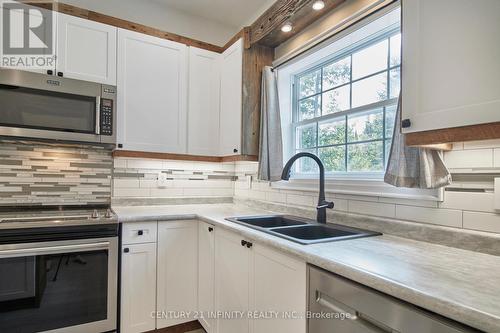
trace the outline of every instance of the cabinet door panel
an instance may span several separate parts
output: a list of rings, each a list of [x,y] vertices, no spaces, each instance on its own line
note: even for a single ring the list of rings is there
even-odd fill
[[[152,315],[156,308],[156,243],[147,243],[145,244],[125,245],[122,250],[121,295],[121,332],[126,333],[136,333],[154,330],[156,325],[155,319]]]
[[[241,38],[221,55],[221,79],[220,134],[220,151],[222,156],[235,155],[240,154],[241,150],[242,103],[242,77],[243,55],[243,42]]]
[[[215,279],[214,275],[215,263],[215,248],[214,227],[211,225],[203,222],[199,222],[198,237],[199,235],[198,262],[198,310],[204,315],[199,320],[205,330],[209,333],[215,332],[214,329],[214,321],[209,314],[214,310],[214,297]]]
[[[218,318],[217,323],[217,333],[232,333],[236,332],[241,333],[249,332],[249,323],[246,315],[249,308],[249,287],[250,279],[249,262],[251,254],[251,250],[241,245],[242,238],[236,234],[216,229],[216,255],[215,259],[216,263],[216,310],[231,313],[238,311],[243,312],[243,317],[239,318]]]
[[[188,154],[199,155],[217,156],[219,153],[219,107],[220,81],[219,54],[201,49],[189,47],[189,94],[188,127]]]
[[[171,311],[177,314],[184,312],[192,312],[197,310],[198,270],[198,221],[183,221],[175,222],[169,221],[167,222],[159,222],[158,227],[158,275],[157,298],[157,311],[167,313]],[[179,324],[193,320],[193,317],[185,318],[165,318],[157,319],[157,329]]]
[[[479,3],[465,0],[404,0],[402,4],[403,17],[402,21],[403,57],[402,91],[403,119],[411,119],[411,127],[403,129],[405,133],[456,127],[500,121],[500,92],[498,88],[500,84],[500,43],[497,42],[500,29],[500,2],[496,0],[483,0]]]
[[[57,71],[63,73],[65,77],[95,82],[112,85],[116,85],[116,48],[117,28],[112,26],[60,13],[58,15]]]
[[[306,321],[304,315],[307,308],[307,293],[306,266],[305,262],[300,261],[277,252],[273,250],[255,243],[253,247],[252,278],[250,289],[250,309],[261,312],[266,311],[275,312],[278,318],[266,319],[254,319],[250,321],[251,332],[258,333],[306,333]],[[302,316],[302,318],[298,319],[285,317],[285,316]]]
[[[118,36],[118,143],[123,145],[123,149],[143,151],[171,153],[186,153],[187,57],[187,47],[183,44],[178,43],[130,31],[119,29]]]

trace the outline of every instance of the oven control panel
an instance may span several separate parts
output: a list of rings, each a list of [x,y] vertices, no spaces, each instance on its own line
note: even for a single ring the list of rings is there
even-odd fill
[[[113,100],[109,99],[101,99],[100,112],[100,134],[102,135],[106,135],[110,136],[113,135]]]

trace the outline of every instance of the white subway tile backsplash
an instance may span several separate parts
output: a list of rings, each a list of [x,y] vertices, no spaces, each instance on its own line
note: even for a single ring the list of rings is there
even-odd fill
[[[140,184],[139,179],[114,179],[114,187],[117,188],[139,188],[140,186]]]
[[[493,149],[478,149],[476,150],[461,150],[445,152],[444,157],[445,163],[448,168],[456,169],[469,168],[489,168],[493,167]]]
[[[469,229],[489,232],[500,233],[500,214],[483,213],[473,212],[464,212],[463,217],[463,228]]]
[[[334,203],[334,208],[332,209],[339,211],[347,212],[349,208],[348,205],[348,200],[333,198],[332,199],[328,198],[326,199],[329,201],[333,201]]]
[[[268,191],[270,192],[266,192],[265,200],[267,201],[274,202],[282,203],[286,203],[286,194],[282,193],[278,191]]]
[[[157,160],[141,159],[127,159],[127,168],[132,169],[162,169],[162,161]]]
[[[444,201],[438,205],[440,208],[472,211],[487,212],[494,212],[494,193],[485,193],[461,192],[445,191]]]
[[[438,225],[460,228],[462,227],[462,211],[460,210],[442,209],[436,208],[416,207],[412,206],[396,205],[396,218],[406,220]]]
[[[150,189],[140,188],[114,188],[113,193],[114,197],[149,197],[150,195]]]
[[[496,168],[500,168],[500,148],[496,148],[498,149],[494,149],[494,167]]]
[[[464,149],[480,149],[495,148],[500,147],[500,139],[496,139],[492,140],[472,141],[465,142],[463,143],[464,147]]]
[[[402,205],[415,206],[421,207],[438,208],[438,202],[434,201],[431,201],[412,199],[388,198],[379,197],[379,202],[385,203],[389,203]]]
[[[173,188],[151,188],[150,190],[149,188],[150,194],[148,194],[152,197],[170,197],[181,196],[185,193],[183,189]]]
[[[348,205],[348,211],[352,213],[359,214],[363,214],[384,217],[395,218],[395,204],[388,204],[375,202],[361,201],[349,200]]]
[[[287,193],[286,196],[286,201],[288,205],[310,206],[314,205],[316,203],[313,196],[308,195],[294,194]]]

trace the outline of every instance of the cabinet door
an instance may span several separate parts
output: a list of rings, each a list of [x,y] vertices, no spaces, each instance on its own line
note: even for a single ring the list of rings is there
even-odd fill
[[[241,150],[242,105],[242,79],[243,41],[240,39],[225,51],[221,56],[221,71],[220,130],[220,152],[223,156],[240,154]]]
[[[466,0],[403,0],[402,5],[403,16],[402,20],[403,60],[402,91],[403,115],[402,119],[410,119],[411,126],[403,129],[405,133],[448,128],[500,121],[500,62],[500,43],[498,43],[498,33],[500,29],[500,1],[493,0],[470,1]]]
[[[116,48],[117,28],[112,26],[84,19],[77,17],[58,13],[57,46],[57,72],[62,74],[66,77],[82,80],[91,81],[111,85],[116,85]]]
[[[307,291],[306,268],[305,262],[300,261],[258,244],[254,244],[251,271],[253,271],[252,278],[250,285],[250,309],[254,311],[263,312],[276,313],[277,318],[267,319],[256,319],[250,320],[250,331],[254,333],[306,333],[306,319],[303,317],[307,308]]]
[[[216,229],[216,254],[215,258],[216,266],[216,294],[215,298],[216,302],[216,311],[221,311],[224,313],[235,314],[230,318],[224,318],[218,317],[217,324],[217,333],[244,333],[249,332],[249,322],[246,315],[249,309],[249,291],[250,273],[249,269],[250,265],[251,250],[241,244],[242,239],[240,235]],[[244,316],[237,316],[239,312]]]
[[[55,56],[56,48],[57,13],[50,10],[11,1],[0,1],[0,35],[2,39],[2,43],[8,39],[13,50],[10,52],[2,47],[0,49],[0,55],[9,58],[15,56],[10,67],[7,63],[4,67],[3,61],[0,62],[0,68],[3,67],[39,73],[46,73],[51,70],[54,73],[56,66]],[[30,27],[38,26],[36,35],[31,32],[25,36],[26,31],[23,29],[25,22],[29,22]],[[27,55],[24,50],[19,51],[14,48],[23,49],[28,47],[38,49],[34,55],[30,53],[34,51],[30,49]],[[9,28],[2,22],[8,15],[10,22]],[[22,6],[22,8],[14,9],[8,6]],[[25,63],[25,66],[19,66],[18,61]],[[30,10],[22,10],[27,7]]]
[[[219,154],[219,113],[220,83],[219,54],[193,47],[189,47],[189,81],[188,136],[188,154],[216,156]]]
[[[121,284],[121,333],[136,333],[149,331],[155,329],[155,319],[152,315],[156,309],[156,243],[148,243],[144,244],[124,245],[122,251]]]
[[[199,222],[198,238],[199,236],[198,259],[198,310],[203,316],[199,320],[207,333],[214,333],[214,320],[210,318],[210,313],[214,311],[214,291],[215,283],[214,272],[215,266],[215,246],[214,226],[203,222]]]
[[[140,151],[172,153],[186,153],[187,55],[187,47],[183,44],[130,31],[118,29],[118,73],[117,77],[118,109],[118,140],[119,148]]]
[[[175,317],[184,313],[192,312],[197,310],[198,268],[198,221],[186,220],[188,221],[177,221],[159,222],[158,227],[158,262],[157,311],[169,313],[173,310],[174,316],[158,319],[157,324],[158,329],[194,320],[193,316],[189,317]]]

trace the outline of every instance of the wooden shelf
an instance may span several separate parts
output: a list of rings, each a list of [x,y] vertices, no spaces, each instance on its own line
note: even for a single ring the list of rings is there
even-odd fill
[[[121,157],[140,158],[153,159],[176,160],[190,161],[207,162],[224,162],[247,161],[258,161],[258,157],[253,155],[238,155],[219,157],[221,156],[202,156],[198,155],[178,154],[165,153],[147,152],[136,151],[120,150],[115,150],[113,153],[113,157]]]
[[[414,146],[433,145],[447,143],[482,140],[495,139],[500,139],[500,122],[492,123],[475,125],[453,128],[428,131],[405,134],[406,140],[406,144],[410,146]]]

